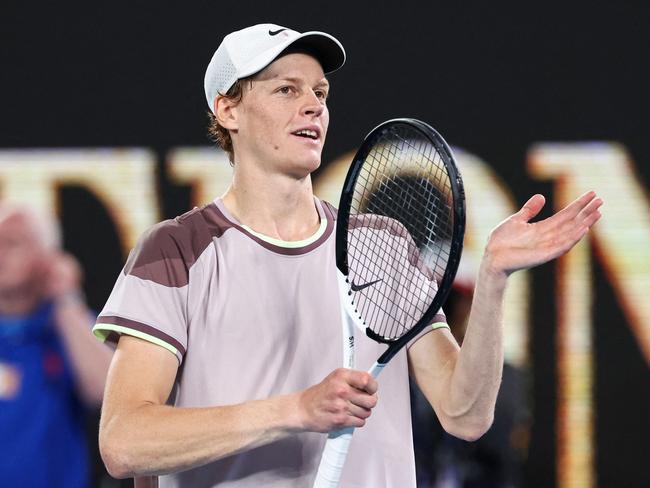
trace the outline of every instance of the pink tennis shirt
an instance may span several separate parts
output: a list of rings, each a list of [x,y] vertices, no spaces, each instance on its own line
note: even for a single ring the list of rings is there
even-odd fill
[[[328,203],[314,200],[322,222],[316,234],[303,242],[284,242],[265,237],[240,224],[219,200],[152,227],[140,240],[130,256],[93,330],[101,340],[116,342],[123,333],[141,338],[165,348],[179,360],[179,370],[168,404],[180,407],[197,407],[229,405],[300,391],[322,381],[329,373],[343,364],[341,317],[335,261],[335,210]],[[404,488],[416,486],[410,410],[407,356],[403,348],[381,373],[378,405],[364,428],[355,431],[340,487]],[[160,487],[311,487],[327,435],[302,433],[189,470],[159,477]],[[356,331],[356,368],[366,371],[386,348]],[[444,315],[439,315],[434,322],[444,322]]]

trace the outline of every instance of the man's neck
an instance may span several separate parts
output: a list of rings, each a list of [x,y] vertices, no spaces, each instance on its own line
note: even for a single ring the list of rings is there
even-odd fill
[[[309,175],[302,178],[296,178],[280,174],[266,174],[259,171],[247,171],[239,166],[235,171],[231,185],[223,197],[224,204],[231,214],[243,224],[260,233],[280,240],[291,241],[303,240],[313,235],[319,227],[319,215],[314,203],[311,179]]]

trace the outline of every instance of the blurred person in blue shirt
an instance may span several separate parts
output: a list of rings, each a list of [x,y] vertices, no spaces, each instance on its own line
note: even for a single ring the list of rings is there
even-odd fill
[[[90,466],[86,443],[85,408],[100,406],[107,371],[112,351],[92,337],[93,314],[87,307],[81,291],[81,268],[74,258],[60,250],[60,231],[55,221],[26,207],[15,207],[0,203],[0,486],[56,487],[83,487],[88,485]]]

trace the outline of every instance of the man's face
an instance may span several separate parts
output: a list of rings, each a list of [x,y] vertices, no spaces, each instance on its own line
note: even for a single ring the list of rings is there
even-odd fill
[[[237,160],[251,159],[262,165],[266,170],[283,172],[294,177],[302,178],[316,169],[319,165],[329,122],[329,115],[326,103],[329,86],[319,62],[310,55],[299,53],[286,55],[276,60],[254,78],[251,84],[245,83],[243,100],[233,109],[237,127],[233,138]]]
[[[38,282],[43,279],[43,270],[45,266],[46,253],[43,244],[38,240],[36,233],[27,216],[19,214],[10,214],[5,216],[0,216],[0,292],[7,291],[14,291],[29,286],[38,286]]]

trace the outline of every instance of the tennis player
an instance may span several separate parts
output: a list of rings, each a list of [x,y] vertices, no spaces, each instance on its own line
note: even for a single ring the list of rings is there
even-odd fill
[[[382,374],[381,386],[365,372],[342,369],[341,323],[334,254],[335,209],[313,195],[310,174],[319,167],[329,124],[327,74],[343,66],[346,51],[334,37],[321,32],[302,33],[274,24],[260,24],[226,35],[208,66],[205,78],[206,99],[213,114],[212,132],[233,161],[233,179],[226,193],[209,204],[152,227],[140,240],[128,260],[94,328],[99,338],[118,343],[107,382],[100,432],[100,450],[109,471],[115,478],[157,476],[161,486],[224,487],[311,487],[328,431],[348,426],[361,427],[353,439],[340,486],[349,487],[415,487],[415,477],[409,403],[409,372],[431,403],[446,430],[463,439],[477,439],[491,424],[502,368],[502,301],[509,273],[540,264],[567,252],[599,218],[600,199],[590,192],[548,220],[529,224],[545,203],[538,194],[491,233],[481,265],[468,330],[462,349],[457,346],[441,313],[434,324],[398,355]],[[369,339],[358,337],[357,365],[371,365],[383,348]]]

